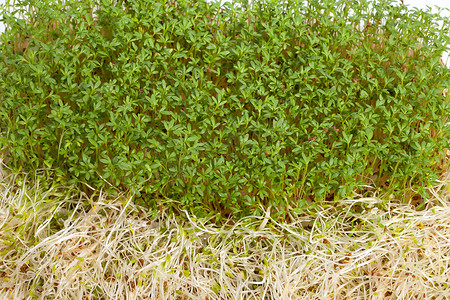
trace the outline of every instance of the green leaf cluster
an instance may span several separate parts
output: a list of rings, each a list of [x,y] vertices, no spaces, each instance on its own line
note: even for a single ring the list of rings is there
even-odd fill
[[[50,169],[70,183],[106,189],[131,191],[149,207],[157,207],[157,198],[171,198],[199,216],[219,211],[236,217],[261,213],[261,207],[272,206],[280,216],[290,211],[301,212],[308,204],[380,188],[394,192],[410,190],[425,194],[427,186],[435,181],[442,171],[448,140],[449,98],[442,95],[442,89],[449,86],[449,71],[439,63],[442,52],[448,49],[450,21],[428,11],[410,11],[403,5],[393,5],[392,1],[313,1],[259,1],[221,4],[190,0],[66,1],[42,1],[26,0],[14,11],[7,5],[2,9],[7,31],[0,38],[0,125],[3,133],[0,142],[11,167],[29,170]]]

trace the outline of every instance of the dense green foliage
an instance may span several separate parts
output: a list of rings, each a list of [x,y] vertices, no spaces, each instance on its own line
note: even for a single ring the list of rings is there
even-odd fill
[[[255,1],[251,4],[221,6],[200,1],[129,0],[122,4],[103,1],[66,1],[64,5],[48,1],[22,1],[21,18],[4,11],[4,18],[9,27],[2,37],[0,56],[0,125],[4,133],[0,141],[11,167],[32,170],[40,168],[50,169],[67,182],[110,190],[130,190],[151,207],[157,207],[156,199],[162,197],[173,199],[199,216],[218,211],[236,216],[259,213],[261,204],[266,207],[272,205],[280,214],[289,211],[300,212],[307,204],[377,188],[395,191],[415,190],[421,192],[439,176],[449,131],[445,125],[450,106],[441,93],[444,86],[449,86],[449,71],[438,63],[441,53],[449,43],[449,20],[438,26],[438,15],[420,11],[409,11],[388,1],[374,3],[371,8],[366,1],[311,1],[288,0],[281,6],[279,1]]]

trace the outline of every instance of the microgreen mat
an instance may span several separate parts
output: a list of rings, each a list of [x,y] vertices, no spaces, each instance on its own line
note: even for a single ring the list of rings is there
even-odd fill
[[[168,207],[173,202],[199,217],[221,212],[223,217],[261,216],[270,206],[275,219],[298,214],[324,202],[377,192],[381,195],[405,195],[428,198],[428,187],[440,177],[445,164],[445,150],[448,146],[448,96],[442,96],[442,89],[449,86],[449,71],[439,63],[442,52],[448,48],[450,21],[429,12],[412,10],[391,1],[359,1],[260,1],[219,4],[188,0],[172,1],[135,0],[121,1],[28,1],[3,6],[3,18],[8,28],[1,37],[0,56],[0,126],[3,133],[0,142],[9,167],[29,171],[44,169],[62,182],[90,191],[102,189],[109,193],[129,192],[137,202],[157,212],[162,198]]]

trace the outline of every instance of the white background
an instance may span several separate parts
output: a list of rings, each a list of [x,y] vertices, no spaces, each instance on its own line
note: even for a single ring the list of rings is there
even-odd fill
[[[428,6],[432,7],[433,11],[437,11],[433,8],[436,6],[443,7],[450,9],[450,0],[403,0],[404,2],[410,9],[414,7],[424,9]],[[443,55],[444,63],[445,61],[450,68],[450,59],[448,59],[449,54],[448,52]],[[0,22],[0,32],[4,32],[4,26],[2,22]],[[450,12],[446,11],[443,15],[444,16],[450,17]],[[6,0],[0,0],[0,4],[4,4]],[[231,0],[222,0],[222,2],[229,1]]]

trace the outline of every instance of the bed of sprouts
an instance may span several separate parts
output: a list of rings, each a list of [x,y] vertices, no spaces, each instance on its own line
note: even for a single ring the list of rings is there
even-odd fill
[[[52,177],[44,170],[31,174],[2,172],[0,158],[0,299],[236,299],[450,299],[450,173],[445,174],[435,187],[430,187],[433,197],[420,206],[412,199],[398,199],[376,193],[367,198],[344,199],[308,212],[291,223],[279,223],[270,218],[270,207],[262,217],[254,216],[218,225],[206,219],[197,219],[182,210],[177,214],[171,213],[162,206],[157,216],[135,204],[132,197],[124,194],[115,198],[99,190],[90,197]],[[446,97],[448,88],[441,93]]]

